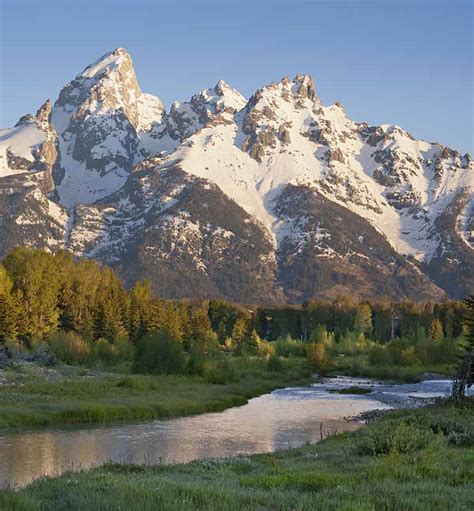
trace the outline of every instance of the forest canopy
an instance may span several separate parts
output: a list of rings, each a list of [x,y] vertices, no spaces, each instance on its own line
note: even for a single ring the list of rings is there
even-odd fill
[[[426,360],[451,359],[456,350],[456,340],[461,338],[466,307],[461,301],[446,301],[442,303],[421,302],[359,301],[349,296],[340,296],[332,301],[312,300],[301,305],[264,306],[235,304],[221,300],[163,300],[153,294],[149,281],[139,281],[130,289],[126,289],[113,270],[92,260],[75,260],[69,253],[61,251],[55,254],[29,248],[16,248],[0,264],[0,346],[31,351],[44,344],[66,363],[79,364],[95,359],[110,365],[127,359],[135,368],[148,372],[181,372],[184,366],[203,365],[203,355],[218,350],[239,355],[259,355],[264,357],[306,355],[315,366],[326,364],[335,353],[350,355],[364,352],[373,363],[422,363]]]

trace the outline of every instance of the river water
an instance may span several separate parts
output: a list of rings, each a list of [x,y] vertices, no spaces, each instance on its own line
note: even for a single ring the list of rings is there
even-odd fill
[[[451,384],[450,380],[428,380],[415,384],[388,385],[367,380],[340,377],[327,379],[307,387],[286,388],[252,399],[245,405],[220,412],[173,419],[102,426],[80,426],[42,429],[34,431],[9,432],[0,434],[0,485],[22,486],[44,475],[58,475],[69,470],[79,470],[109,462],[149,464],[188,462],[192,460],[262,453],[314,443],[331,434],[357,429],[361,424],[348,418],[373,409],[395,408],[420,405],[428,399],[449,394]],[[364,395],[340,394],[333,392],[350,386],[370,387],[372,392]]]

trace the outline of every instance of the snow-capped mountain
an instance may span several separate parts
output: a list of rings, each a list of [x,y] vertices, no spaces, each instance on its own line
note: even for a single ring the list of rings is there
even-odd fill
[[[328,106],[321,105],[311,76],[301,75],[265,86],[248,99],[223,81],[166,110],[158,97],[141,92],[129,53],[120,48],[89,65],[62,89],[53,107],[48,100],[35,115],[23,116],[14,128],[0,131],[0,196],[1,256],[16,245],[29,245],[53,250],[64,248],[79,256],[96,258],[115,268],[129,284],[148,277],[162,296],[210,296],[250,302],[299,301],[318,296],[331,297],[347,292],[363,297],[439,299],[446,295],[459,297],[474,289],[474,167],[471,157],[441,145],[417,140],[397,125],[372,126],[349,119],[341,103]]]

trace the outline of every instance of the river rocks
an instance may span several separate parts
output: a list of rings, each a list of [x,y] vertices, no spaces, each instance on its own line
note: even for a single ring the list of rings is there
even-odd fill
[[[384,417],[388,414],[394,412],[394,410],[386,409],[377,409],[373,410],[369,410],[362,413],[350,419],[359,422],[369,423],[374,422]]]

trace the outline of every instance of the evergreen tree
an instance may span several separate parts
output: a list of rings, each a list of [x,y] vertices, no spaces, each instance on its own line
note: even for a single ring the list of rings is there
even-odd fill
[[[244,342],[248,327],[247,322],[244,318],[240,318],[236,320],[233,328],[231,337],[234,344],[236,347]]]
[[[223,321],[221,321],[218,326],[217,337],[218,335],[218,341],[220,345],[224,345],[227,338],[227,332],[225,324]]]
[[[441,321],[439,319],[435,318],[436,319],[433,319],[430,326],[428,335],[430,340],[435,341],[439,341],[443,339],[443,330]]]
[[[191,314],[190,320],[191,334],[191,344],[195,347],[200,347],[204,350],[208,350],[208,345],[213,333],[206,307],[200,306],[195,309]]]
[[[80,260],[77,263],[63,257],[62,280],[59,297],[60,321],[60,328],[64,330],[73,330],[88,338],[94,337],[94,322],[99,304],[101,295],[103,291],[101,281],[101,270],[98,264],[94,261]]]
[[[333,320],[334,328],[338,327],[342,331],[353,328],[355,314],[357,307],[358,303],[352,296],[344,295],[340,295],[334,301],[332,305],[333,316]]]
[[[303,334],[303,340],[308,341],[311,334],[318,325],[323,325],[327,330],[329,327],[331,316],[330,304],[322,300],[311,300],[303,305],[301,316],[301,327]]]
[[[426,332],[424,326],[420,324],[417,328],[416,334],[415,337],[415,341],[418,343],[422,343],[426,341]]]
[[[373,331],[372,338],[380,342],[387,342],[391,340],[392,336],[392,325],[393,317],[392,304],[387,300],[383,300],[372,307],[372,315]]]
[[[471,295],[464,300],[464,302],[466,309],[464,317],[463,325],[465,332],[464,354],[460,358],[456,375],[453,383],[452,392],[452,399],[461,400],[465,398],[466,388],[470,388],[474,382],[474,295]]]
[[[190,335],[189,315],[187,309],[182,305],[170,302],[165,305],[163,311],[163,325],[161,330],[168,333],[169,336],[182,344],[187,348],[189,348],[191,340]]]
[[[326,329],[323,325],[319,324],[317,324],[312,333],[310,341],[313,343],[322,343],[327,344],[328,342],[328,333]]]
[[[255,329],[252,329],[245,337],[244,343],[245,347],[245,351],[246,350],[248,354],[255,354],[257,351],[261,343],[261,340],[257,333]]]
[[[129,301],[130,305],[128,315],[128,326],[130,339],[134,342],[151,332],[153,322],[152,318],[153,310],[152,304],[153,296],[150,282],[146,281],[138,281],[129,293]]]
[[[372,330],[372,312],[370,306],[367,304],[361,304],[357,306],[353,327],[356,333],[360,334],[361,333],[365,335],[370,334]]]

